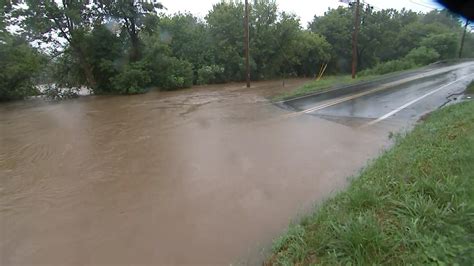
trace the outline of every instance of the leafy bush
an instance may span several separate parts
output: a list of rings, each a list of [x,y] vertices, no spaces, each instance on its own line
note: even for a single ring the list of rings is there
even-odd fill
[[[74,55],[71,49],[66,49],[62,55],[58,57],[51,61],[46,70],[48,71],[46,81],[48,83],[53,83],[57,86],[63,88],[68,88],[81,87],[84,83],[85,77],[82,70],[78,65],[80,64],[77,59]]]
[[[457,50],[459,46],[458,41],[456,34],[448,33],[442,34],[433,34],[425,38],[421,41],[421,45],[434,50],[439,53],[441,59],[445,59],[454,58],[456,55]]]
[[[142,93],[146,91],[146,87],[150,84],[151,79],[149,74],[147,70],[145,70],[144,65],[140,63],[136,63],[125,66],[124,68],[118,75],[112,78],[113,86],[116,92],[124,94],[133,94]]]
[[[39,71],[41,63],[41,59],[38,53],[37,53],[23,40],[11,36],[0,43],[0,101],[20,99],[29,96],[39,94],[33,83],[33,79]]]
[[[375,67],[360,72],[359,75],[363,76],[372,75],[380,75],[389,73],[399,71],[405,70],[413,68],[417,66],[418,65],[413,62],[408,60],[391,60],[393,61],[389,61],[382,63],[377,64]]]
[[[185,60],[178,59],[173,57],[169,57],[166,61],[167,61],[162,73],[159,74],[160,78],[158,86],[162,87],[163,89],[168,90],[184,88],[191,87],[193,83],[193,73],[192,64]]]
[[[410,61],[417,65],[426,65],[434,62],[438,59],[439,59],[440,55],[436,50],[422,46],[423,47],[416,48],[410,51],[406,57],[405,56],[406,60]]]
[[[207,84],[219,82],[221,80],[220,75],[222,75],[224,71],[224,67],[217,65],[211,65],[207,66],[204,66],[197,71],[197,84]]]
[[[113,77],[117,75],[125,63],[126,54],[122,53],[122,46],[120,38],[116,36],[104,25],[97,25],[85,39],[85,49],[96,83],[96,88],[94,88],[94,93],[108,93],[113,92],[114,89],[111,85]]]

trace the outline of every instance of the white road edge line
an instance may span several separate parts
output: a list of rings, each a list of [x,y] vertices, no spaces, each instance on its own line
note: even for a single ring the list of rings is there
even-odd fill
[[[304,114],[302,113],[308,114],[340,103],[354,99],[360,97],[396,86],[404,84],[408,82],[423,78],[445,73],[460,68],[464,63],[463,64],[444,68],[436,70],[426,73],[422,73],[415,76],[410,77],[395,81],[387,83],[373,89],[364,92],[358,93],[341,98],[327,102],[323,104],[319,105],[298,112],[295,114]],[[471,64],[473,63],[468,63]]]
[[[467,78],[471,76],[472,75],[466,75],[466,76],[444,85],[441,87],[423,95],[407,103],[388,113],[382,116],[377,119],[370,122],[366,124],[366,126],[370,126],[382,121],[395,114],[406,108],[411,105],[435,93],[451,85]]]
[[[414,80],[445,73],[464,67],[467,63],[467,65],[472,64],[472,62],[467,62],[452,66],[448,66],[433,70],[429,70],[426,72],[422,72],[411,77],[401,79],[401,80],[396,81],[387,83],[382,85],[382,86],[387,85],[391,85],[387,87],[400,85],[404,83],[409,82]],[[305,95],[298,97],[285,100],[283,100],[275,102],[275,104],[279,104],[287,102],[313,96],[319,94],[324,93],[326,92],[315,92],[307,95]],[[359,85],[357,84],[352,84],[355,85]],[[378,80],[373,80],[376,81]],[[373,81],[368,81],[371,82]],[[348,85],[351,86],[353,85]],[[303,110],[302,113],[304,112]]]

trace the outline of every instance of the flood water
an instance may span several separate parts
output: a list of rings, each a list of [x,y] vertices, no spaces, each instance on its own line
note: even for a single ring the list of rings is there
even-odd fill
[[[356,173],[369,159],[377,155],[388,141],[385,132],[372,128],[359,129],[307,115],[287,118],[286,111],[271,105],[265,97],[281,89],[281,82],[255,83],[256,89],[244,89],[241,84],[212,86],[176,92],[155,92],[134,96],[93,96],[53,103],[36,100],[0,105],[0,265],[42,264],[46,265],[123,264],[206,264],[227,265],[231,263],[256,264],[262,257],[262,249],[268,249],[273,239],[284,231],[290,221],[319,201],[347,184],[347,177]],[[286,82],[286,89],[303,84],[301,79]]]

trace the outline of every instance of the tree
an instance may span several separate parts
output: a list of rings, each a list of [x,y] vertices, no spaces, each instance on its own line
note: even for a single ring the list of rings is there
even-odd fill
[[[303,31],[299,33],[295,49],[297,54],[296,56],[299,60],[295,67],[298,76],[314,77],[316,75],[322,64],[329,62],[331,58],[331,52],[332,47],[326,40],[323,36],[314,33],[309,31]]]
[[[39,71],[41,64],[41,56],[24,40],[22,38],[6,34],[0,44],[0,101],[21,99],[25,97],[37,94],[38,92],[33,83],[33,79]]]
[[[298,54],[297,47],[299,41],[298,38],[300,36],[301,30],[300,22],[296,15],[284,13],[281,13],[279,21],[276,28],[277,47],[275,56],[272,61],[279,68],[277,74],[285,76],[290,75],[296,75],[295,66],[300,64],[300,58],[298,58]]]
[[[459,29],[461,25],[459,15],[452,13],[448,10],[446,9],[442,9],[444,10],[433,10],[428,13],[427,13],[422,17],[421,22],[425,24],[431,24],[438,23],[443,25],[451,29]]]
[[[254,3],[250,7],[250,46],[253,69],[252,70],[252,75],[254,79],[262,79],[278,75],[279,67],[274,61],[281,51],[278,49],[277,26],[278,20],[279,18],[277,6],[275,1],[264,0],[254,1]]]
[[[365,68],[370,67],[380,62],[391,60],[401,57],[397,50],[397,40],[401,27],[401,22],[399,18],[400,14],[397,10],[391,9],[386,9],[379,11],[374,11],[367,5],[363,10],[361,17],[362,17],[361,28],[359,36],[358,55],[360,68]]]
[[[101,24],[95,26],[93,30],[84,37],[84,44],[85,56],[87,57],[92,69],[93,74],[96,79],[97,85],[94,92],[97,93],[108,93],[116,91],[119,92],[118,88],[112,86],[112,81],[113,77],[126,68],[127,61],[123,53],[122,40],[109,29],[108,25]],[[129,93],[128,92],[125,87],[125,93]]]
[[[7,11],[10,5],[9,4],[10,2],[6,0],[0,0],[0,37],[4,36],[4,35],[6,32],[6,17]]]
[[[440,59],[448,59],[456,57],[457,50],[459,46],[458,40],[456,34],[452,33],[444,33],[442,34],[433,34],[423,39],[420,44],[425,47],[430,48],[436,51],[440,55]]]
[[[214,5],[212,9],[207,15],[205,19],[209,27],[209,33],[214,45],[215,63],[224,67],[224,71],[223,75],[229,80],[240,80],[244,77],[243,50],[243,38],[244,34],[243,27],[244,7],[241,2],[221,2]]]
[[[86,85],[92,88],[96,88],[96,79],[93,73],[92,67],[86,56],[84,44],[84,36],[92,29],[93,25],[98,24],[103,19],[97,6],[93,5],[88,5],[89,1],[83,0],[72,0],[68,1],[64,0],[60,3],[54,0],[24,0],[28,8],[17,10],[16,16],[25,18],[20,23],[26,31],[30,40],[39,40],[55,46],[56,50],[60,50],[65,48],[65,44],[69,45],[73,53],[84,73],[86,80]]]
[[[179,58],[177,59],[185,60],[192,64],[194,75],[194,80],[196,83],[198,78],[197,74],[198,70],[206,66],[212,65],[215,63],[214,48],[208,29],[204,23],[189,13],[184,14],[180,13],[171,16],[165,16],[160,18],[157,24],[157,28],[154,33],[161,36],[160,40],[170,47],[172,56]]]
[[[139,36],[140,32],[146,25],[145,21],[149,18],[154,16],[158,10],[163,8],[163,5],[155,0],[146,1],[136,0],[98,0],[105,13],[121,25],[122,29],[127,33],[131,44],[130,55],[130,61],[135,62],[139,60],[141,56],[141,42]]]
[[[326,39],[332,46],[331,66],[333,71],[338,72],[346,72],[350,70],[351,47],[350,47],[353,24],[353,16],[351,11],[349,8],[339,7],[336,9],[331,9],[325,12],[323,16],[315,16],[313,20],[309,25],[309,29],[313,32],[324,36]]]
[[[434,49],[421,46],[410,51],[405,58],[410,61],[411,61],[417,65],[426,65],[434,62],[440,58],[440,54]]]

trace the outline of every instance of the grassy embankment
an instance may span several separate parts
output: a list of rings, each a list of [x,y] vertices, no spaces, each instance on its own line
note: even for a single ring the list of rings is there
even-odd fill
[[[368,81],[374,80],[381,77],[379,75],[359,77],[356,79],[352,79],[350,75],[341,75],[337,76],[329,76],[325,77],[320,80],[315,80],[311,81],[300,87],[292,91],[286,92],[282,94],[278,95],[271,100],[275,101],[279,101],[293,98],[305,95],[324,90],[333,88],[337,86],[341,86],[350,85],[363,82]]]
[[[470,94],[474,94],[474,81],[470,83],[466,89],[465,93]]]
[[[267,261],[267,265],[310,265],[314,264],[335,265],[412,264],[471,265],[474,260],[474,102],[465,102],[458,105],[450,106],[432,113],[426,121],[416,126],[414,130],[403,137],[398,137],[395,146],[372,163],[358,177],[354,179],[348,189],[325,202],[312,214],[306,217],[298,224],[290,226],[288,232],[274,242],[273,254]]]

